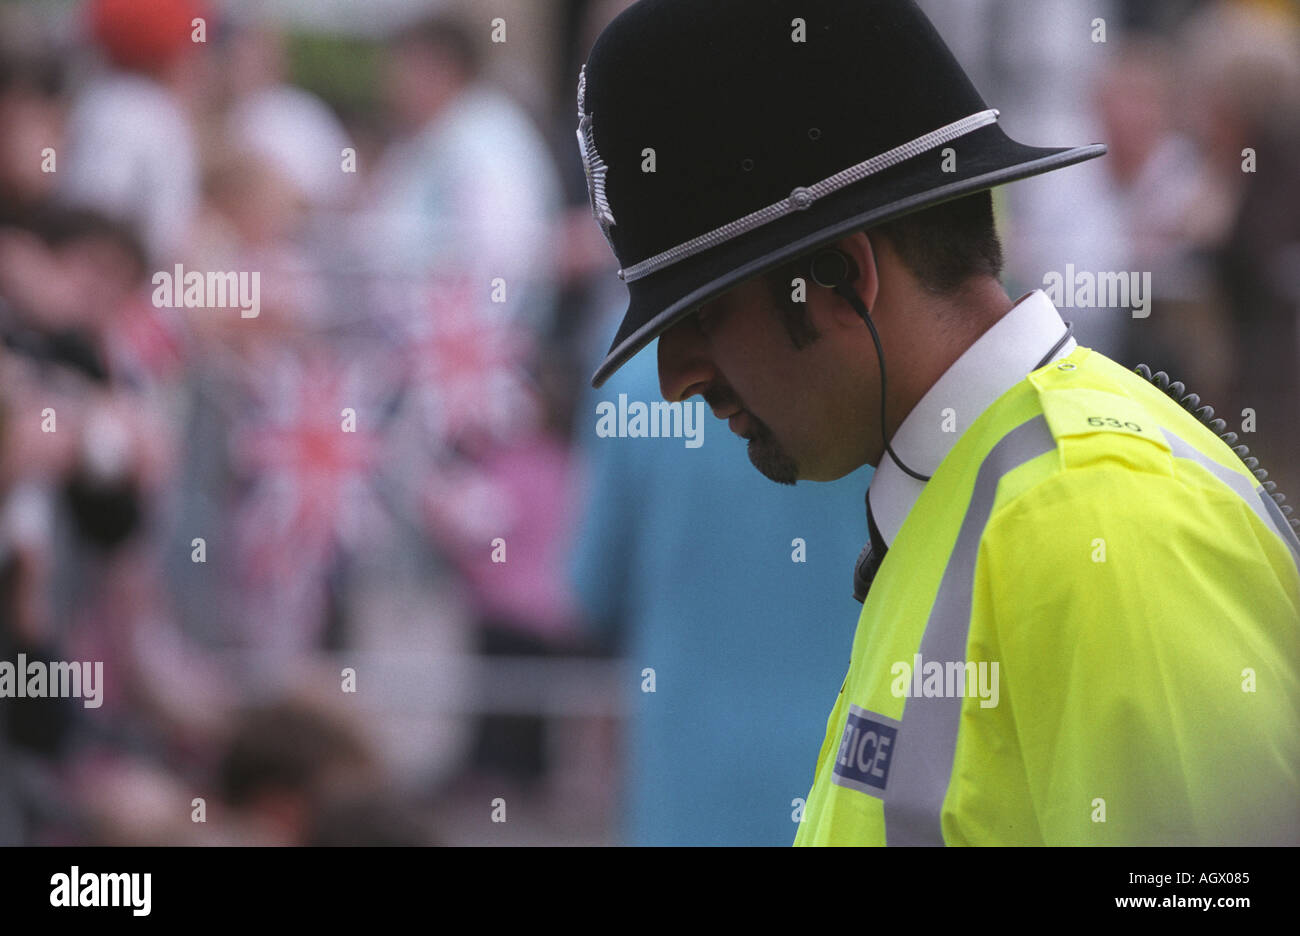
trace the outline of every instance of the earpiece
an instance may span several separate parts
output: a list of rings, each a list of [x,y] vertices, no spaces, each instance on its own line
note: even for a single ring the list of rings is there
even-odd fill
[[[811,259],[810,273],[814,282],[821,286],[834,289],[857,280],[860,274],[857,265],[851,256],[836,248],[831,248],[820,251]]]

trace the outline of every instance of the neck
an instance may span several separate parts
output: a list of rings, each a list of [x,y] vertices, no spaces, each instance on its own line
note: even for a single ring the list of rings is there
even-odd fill
[[[936,297],[928,294],[918,298],[915,312],[907,314],[910,320],[924,322],[931,327],[916,331],[915,338],[896,352],[886,344],[888,387],[886,437],[892,440],[898,428],[928,391],[972,344],[1008,313],[1015,305],[997,280],[990,276],[970,281],[950,296]]]

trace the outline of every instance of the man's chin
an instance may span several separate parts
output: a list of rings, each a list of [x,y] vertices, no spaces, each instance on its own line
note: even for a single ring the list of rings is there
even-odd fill
[[[748,445],[748,456],[754,467],[768,479],[780,484],[794,486],[799,479],[799,469],[797,463],[778,446],[768,440],[759,438],[751,438]]]

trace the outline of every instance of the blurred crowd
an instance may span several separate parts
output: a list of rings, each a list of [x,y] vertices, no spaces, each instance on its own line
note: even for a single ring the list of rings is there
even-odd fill
[[[483,824],[498,790],[529,803],[578,797],[582,818],[537,833],[548,840],[646,841],[651,801],[660,827],[692,791],[732,781],[723,768],[691,774],[681,796],[645,782],[645,762],[621,756],[618,738],[654,715],[618,702],[627,687],[604,676],[626,655],[638,675],[647,627],[661,628],[656,653],[709,633],[713,623],[674,606],[651,619],[626,596],[628,575],[680,582],[693,574],[724,615],[726,594],[753,595],[746,539],[716,545],[736,553],[702,573],[699,553],[671,531],[718,509],[711,531],[732,522],[717,504],[698,503],[652,479],[705,469],[677,444],[644,458],[594,453],[589,380],[626,295],[589,206],[574,134],[578,64],[624,0],[554,0],[545,10],[550,69],[529,76],[532,94],[499,79],[515,66],[476,3],[433,3],[380,36],[322,35],[216,0],[90,0],[0,7],[0,659],[104,662],[104,701],[0,699],[0,843],[420,844],[491,840]],[[1285,492],[1300,491],[1300,19],[1293,3],[1165,0],[1113,4],[1108,42],[1075,49],[1095,62],[1085,73],[1063,69],[1083,122],[1069,129],[1110,145],[1110,155],[999,201],[1013,298],[1069,264],[1094,271],[1151,271],[1152,314],[1062,309],[1081,342],[1130,364],[1166,369],[1219,410]],[[805,697],[794,785],[778,806],[804,794],[857,607],[837,605],[842,620],[824,655],[776,691],[775,700]],[[1020,47],[990,27],[979,50],[958,48],[993,106],[1028,95],[1036,74],[1017,66]],[[176,270],[258,273],[257,316],[230,294],[222,304],[159,302],[159,276]],[[846,599],[866,479],[853,479],[817,523],[834,541],[818,558]],[[718,681],[699,703],[724,713],[745,693],[743,669],[756,664],[719,646],[695,645],[693,679]],[[735,832],[725,803],[690,815],[702,840],[773,841],[785,832]],[[766,630],[775,660],[783,641],[820,639],[786,615],[745,614],[745,627]],[[689,759],[709,737],[680,740],[689,711],[661,723],[663,756]],[[699,482],[729,489],[750,469],[738,446]],[[674,521],[644,542],[626,541],[642,515]],[[618,479],[646,471],[644,498],[630,500]],[[979,1],[990,24],[1016,4]],[[1257,413],[1255,433],[1242,433],[1241,410]],[[638,376],[641,395],[655,392],[651,372]]]

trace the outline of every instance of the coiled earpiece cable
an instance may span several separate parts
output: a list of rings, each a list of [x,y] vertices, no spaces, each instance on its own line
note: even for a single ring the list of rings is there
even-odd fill
[[[1278,491],[1276,483],[1268,480],[1268,472],[1259,465],[1259,460],[1251,455],[1246,444],[1238,444],[1237,433],[1225,431],[1228,425],[1222,418],[1214,418],[1214,408],[1202,404],[1198,394],[1187,392],[1183,382],[1172,381],[1169,375],[1162,371],[1153,373],[1147,364],[1138,364],[1134,371],[1161,390],[1219,436],[1232,450],[1259,481],[1264,489],[1278,506],[1293,531],[1300,530],[1300,518],[1292,518],[1293,508],[1285,503],[1286,496]]]

